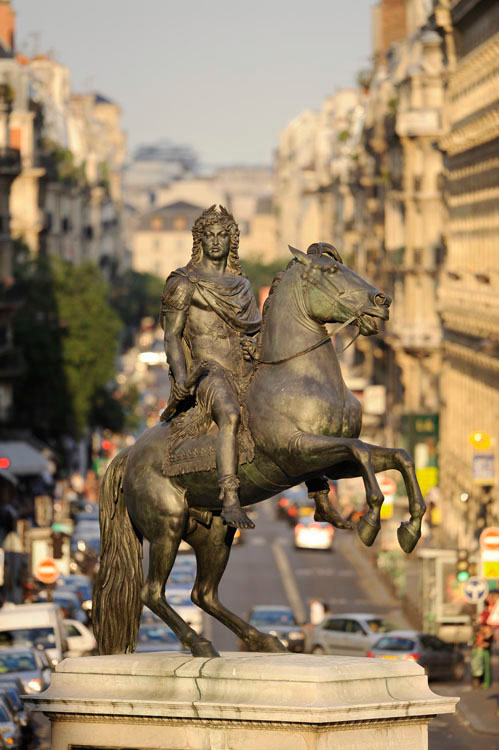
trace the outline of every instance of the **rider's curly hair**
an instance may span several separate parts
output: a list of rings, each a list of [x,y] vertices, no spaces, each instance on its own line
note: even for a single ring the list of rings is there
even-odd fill
[[[207,227],[216,223],[224,225],[229,233],[230,242],[227,263],[227,270],[236,275],[242,275],[242,270],[239,261],[238,248],[239,250],[239,238],[240,234],[238,226],[233,217],[221,204],[218,211],[216,203],[203,212],[196,220],[192,228],[193,241],[193,245],[191,262],[196,263],[202,258],[202,239],[204,232]]]

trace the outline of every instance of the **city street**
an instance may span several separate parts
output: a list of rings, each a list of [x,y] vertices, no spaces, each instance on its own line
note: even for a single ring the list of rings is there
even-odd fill
[[[290,604],[298,617],[306,611],[308,617],[308,601],[315,597],[329,603],[333,613],[366,612],[378,614],[403,627],[407,626],[401,610],[383,585],[375,578],[367,578],[372,569],[359,553],[355,537],[347,532],[336,531],[332,552],[294,549],[293,532],[286,522],[275,520],[273,503],[269,501],[255,507],[253,518],[256,524],[256,530],[245,533],[244,544],[234,547],[220,589],[221,599],[229,608],[244,616],[253,604]],[[429,730],[429,750],[472,750],[483,746],[485,739],[467,727],[458,714],[435,718],[431,723]],[[215,644],[219,650],[228,651],[236,649],[236,637],[220,624],[207,616],[205,620],[205,633]],[[432,689],[438,693],[439,687],[452,688],[452,683],[432,682]]]

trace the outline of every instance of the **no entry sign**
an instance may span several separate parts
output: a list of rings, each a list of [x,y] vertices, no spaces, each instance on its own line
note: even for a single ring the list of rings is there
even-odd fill
[[[37,565],[34,572],[36,578],[41,582],[45,584],[51,584],[56,581],[60,573],[56,562],[51,558],[47,558],[40,561]]]

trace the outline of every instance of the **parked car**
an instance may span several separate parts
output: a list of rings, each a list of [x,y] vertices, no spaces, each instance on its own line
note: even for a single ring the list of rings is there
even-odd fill
[[[183,647],[171,629],[162,622],[155,622],[141,624],[139,630],[136,652],[174,651],[182,651]]]
[[[95,654],[97,650],[97,643],[93,634],[89,628],[80,621],[71,619],[65,619],[64,623],[68,648],[66,655],[68,657],[77,657]]]
[[[62,659],[67,647],[61,610],[53,603],[36,603],[3,607],[0,611],[0,648],[13,646],[26,647],[35,647],[40,646],[45,649],[52,665],[57,664]]]
[[[36,648],[4,648],[0,650],[0,676],[9,674],[9,678],[19,678],[22,682],[25,693],[38,693],[45,689],[49,685],[51,673],[50,669],[45,666],[39,653]]]
[[[11,678],[10,675],[0,675],[0,692],[4,691],[8,693],[13,702],[22,728],[28,727],[28,715],[21,697],[24,693],[24,688],[22,682],[17,678]]]
[[[389,659],[399,659],[412,660],[423,666],[429,678],[450,678],[460,682],[465,676],[465,664],[462,652],[451,644],[446,643],[436,636],[413,631],[393,631],[377,639],[366,655],[370,657]]]
[[[191,601],[191,592],[190,588],[183,588],[171,587],[168,582],[165,591],[166,598],[169,603],[188,625],[201,635],[203,631],[203,623],[202,610]]]
[[[315,521],[313,515],[300,515],[297,520],[297,523],[294,529],[294,543],[296,548],[303,549],[331,550],[332,546],[334,534],[334,528],[328,523]]]
[[[12,748],[15,750],[21,750],[22,744],[22,734],[21,727],[10,707],[9,702],[6,700],[4,695],[0,695],[0,733],[5,741],[7,747]]]
[[[289,651],[298,652],[304,652],[305,635],[303,631],[297,623],[293,613],[290,607],[281,605],[255,605],[250,610],[247,617],[247,621],[256,628],[261,631],[277,637]],[[246,650],[244,642],[240,641],[239,646],[240,650]]]
[[[326,617],[313,631],[310,638],[311,652],[315,654],[335,654],[357,656],[364,656],[381,634],[393,629],[394,625],[378,616],[371,614],[348,613]]]

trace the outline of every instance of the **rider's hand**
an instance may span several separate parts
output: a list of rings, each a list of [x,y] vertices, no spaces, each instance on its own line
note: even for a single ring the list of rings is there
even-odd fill
[[[246,361],[250,361],[254,359],[256,354],[257,349],[255,340],[248,337],[246,337],[241,340],[241,345],[243,352],[243,357]]]
[[[187,388],[185,385],[185,381],[181,381],[174,384],[172,394],[174,398],[180,401],[184,400],[186,398],[193,393],[194,389],[192,388]]]

